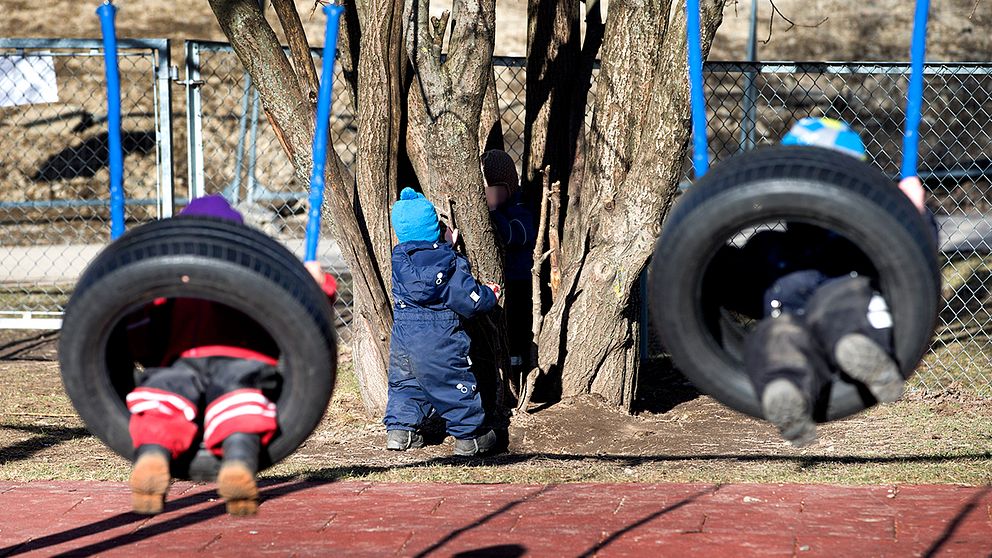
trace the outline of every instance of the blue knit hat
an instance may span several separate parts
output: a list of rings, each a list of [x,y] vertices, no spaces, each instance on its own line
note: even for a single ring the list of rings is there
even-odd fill
[[[400,198],[393,206],[391,212],[391,222],[399,243],[411,241],[435,241],[439,239],[440,229],[437,214],[433,204],[420,193],[408,187],[402,190]]]
[[[243,217],[239,212],[233,209],[222,195],[218,194],[213,194],[193,199],[180,213],[181,216],[202,216],[209,217],[231,221],[243,224]]]
[[[866,159],[866,149],[860,137],[846,122],[829,118],[806,117],[797,122],[781,141],[782,145],[812,145],[836,150],[862,160]]]

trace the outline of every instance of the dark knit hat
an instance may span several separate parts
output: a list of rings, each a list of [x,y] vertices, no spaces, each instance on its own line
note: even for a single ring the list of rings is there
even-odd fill
[[[505,186],[509,194],[513,194],[517,191],[519,183],[519,176],[514,162],[510,155],[504,151],[500,150],[490,150],[483,153],[481,158],[482,160],[483,172],[487,187]]]
[[[440,234],[440,229],[437,214],[433,204],[420,193],[408,187],[402,190],[399,200],[394,203],[391,212],[391,222],[399,243],[411,241],[438,241]]]
[[[180,213],[181,216],[199,216],[210,217],[232,221],[242,224],[244,221],[242,216],[238,211],[234,210],[223,196],[219,194],[213,194],[193,199]]]

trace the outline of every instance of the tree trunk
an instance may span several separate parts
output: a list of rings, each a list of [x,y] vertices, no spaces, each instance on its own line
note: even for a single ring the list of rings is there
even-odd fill
[[[483,181],[480,159],[481,132],[480,121],[486,95],[493,83],[492,57],[495,27],[495,0],[454,0],[453,5],[453,27],[446,59],[442,62],[442,42],[448,20],[448,13],[432,22],[428,18],[428,0],[407,0],[405,11],[407,50],[416,75],[409,94],[409,145],[419,146],[422,151],[419,163],[415,163],[424,193],[460,232],[475,275],[482,281],[503,283],[503,262],[483,194]],[[505,383],[508,361],[503,320],[489,315],[471,323],[469,329],[474,357],[473,371],[479,377],[481,386],[494,386],[497,392],[494,398],[490,388],[481,390],[490,420],[499,420],[492,412],[501,401],[501,386]]]
[[[403,114],[402,79],[405,62],[402,50],[402,6],[390,0],[368,0],[356,3],[360,28],[360,54],[358,58],[356,118],[358,154],[356,160],[356,210],[360,212],[359,221],[365,225],[363,231],[371,247],[377,268],[376,277],[383,291],[387,293],[391,271],[391,249],[392,245],[389,209],[399,189],[397,183],[400,133]],[[370,302],[365,296],[356,296],[357,319],[353,321],[355,374],[358,378],[365,407],[372,414],[381,415],[385,409],[387,390],[388,351],[382,353],[376,339],[379,333],[362,310]]]
[[[257,87],[264,107],[285,140],[297,179],[302,183],[308,183],[312,164],[311,148],[314,130],[314,111],[304,77],[294,72],[274,32],[265,19],[255,0],[210,0],[210,4],[221,27]],[[356,352],[363,355],[363,365],[375,370],[384,378],[388,354],[388,336],[391,326],[391,310],[375,258],[375,252],[354,209],[350,192],[353,179],[333,149],[329,147],[326,183],[329,189],[325,197],[325,203],[333,217],[334,233],[346,261],[352,271],[355,299],[363,302],[353,314],[363,336],[356,334]],[[375,408],[380,398],[374,388],[368,393],[362,392],[367,404]],[[304,64],[299,64],[301,75],[305,73]],[[371,364],[377,356],[378,366]],[[374,380],[363,384],[374,385]]]
[[[530,0],[528,7],[528,33],[524,135],[524,154],[522,168],[523,191],[528,194],[529,206],[536,211],[540,198],[535,192],[540,191],[542,181],[541,170],[550,166],[550,183],[560,182],[566,192],[574,154],[567,146],[574,145],[573,125],[582,126],[582,118],[573,119],[572,92],[575,89],[580,51],[579,20],[579,0]]]
[[[636,284],[660,231],[662,217],[673,201],[689,135],[689,120],[684,3],[657,0],[637,3],[613,0],[607,18],[593,123],[588,133],[588,149],[579,197],[568,209],[564,242],[573,249],[567,256],[562,291],[550,311],[539,340],[539,365],[543,371],[557,366],[562,372],[563,397],[595,392],[609,402],[630,410],[633,404],[638,362]],[[703,16],[704,50],[708,48],[722,17],[723,0],[706,1]]]

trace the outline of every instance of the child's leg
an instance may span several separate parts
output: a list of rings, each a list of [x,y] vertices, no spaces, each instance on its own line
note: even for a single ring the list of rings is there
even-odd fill
[[[133,510],[137,513],[152,514],[162,512],[170,480],[169,467],[170,461],[188,450],[195,438],[198,428],[195,422],[199,402],[202,396],[203,385],[198,370],[179,360],[171,367],[149,369],[145,371],[138,386],[126,398],[131,415],[129,429],[136,450],[135,461],[130,480]]]
[[[217,478],[218,492],[225,501],[227,512],[232,515],[242,516],[256,514],[258,506],[258,491],[255,477],[258,467],[258,459],[261,447],[259,434],[232,433],[222,443],[223,459]]]
[[[277,431],[276,406],[263,394],[262,389],[275,383],[277,372],[275,368],[265,363],[253,360],[222,357],[209,357],[207,366],[210,380],[206,390],[207,402],[204,424],[204,443],[211,452],[223,458],[218,476],[218,492],[225,501],[228,513],[235,515],[250,515],[256,513],[258,505],[258,492],[255,478],[261,447],[269,442]]]
[[[505,300],[504,305],[508,330],[507,334],[511,361],[511,368],[516,374],[530,366],[531,346],[533,341],[532,326],[533,313],[532,308],[532,289],[530,280],[507,280],[505,287]]]
[[[447,432],[455,438],[455,453],[459,455],[476,455],[490,451],[496,446],[496,434],[490,429],[485,427],[485,414],[477,387],[475,377],[470,368],[468,335],[456,324],[453,330],[443,330],[439,327],[433,332],[434,350],[420,352],[415,355],[414,369],[419,383],[431,404],[446,422]]]
[[[829,370],[822,358],[814,340],[801,320],[789,314],[782,314],[778,318],[764,318],[745,339],[744,366],[761,401],[765,418],[776,426],[783,437],[798,447],[809,444],[816,439],[815,424],[812,414],[816,400],[825,382],[829,380]]]
[[[873,290],[868,277],[844,277],[829,281],[819,288],[808,304],[806,318],[813,333],[827,352],[831,363],[854,379],[863,383],[879,402],[896,401],[902,394],[904,379],[893,356],[892,331],[892,318],[885,300]]]
[[[399,451],[423,447],[424,443],[423,437],[418,431],[424,420],[430,415],[431,405],[415,374],[414,359],[406,347],[404,334],[407,324],[403,323],[394,328],[390,349],[390,360],[388,374],[388,390],[387,403],[383,422],[387,430],[387,449]]]

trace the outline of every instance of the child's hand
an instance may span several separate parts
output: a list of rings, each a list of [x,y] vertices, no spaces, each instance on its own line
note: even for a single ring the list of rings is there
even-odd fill
[[[337,286],[336,281],[333,276],[329,273],[324,272],[321,265],[318,261],[308,261],[303,264],[310,274],[328,297],[332,303],[336,300],[336,294]]]
[[[913,176],[902,179],[899,183],[900,190],[905,194],[922,214],[925,208],[925,190],[922,183],[918,177]]]
[[[459,237],[459,233],[457,229],[446,228],[444,234],[446,242],[452,246],[455,246],[458,241]]]
[[[490,288],[493,292],[497,300],[499,300],[501,292],[500,286],[499,285],[495,283],[487,282],[485,285]]]

